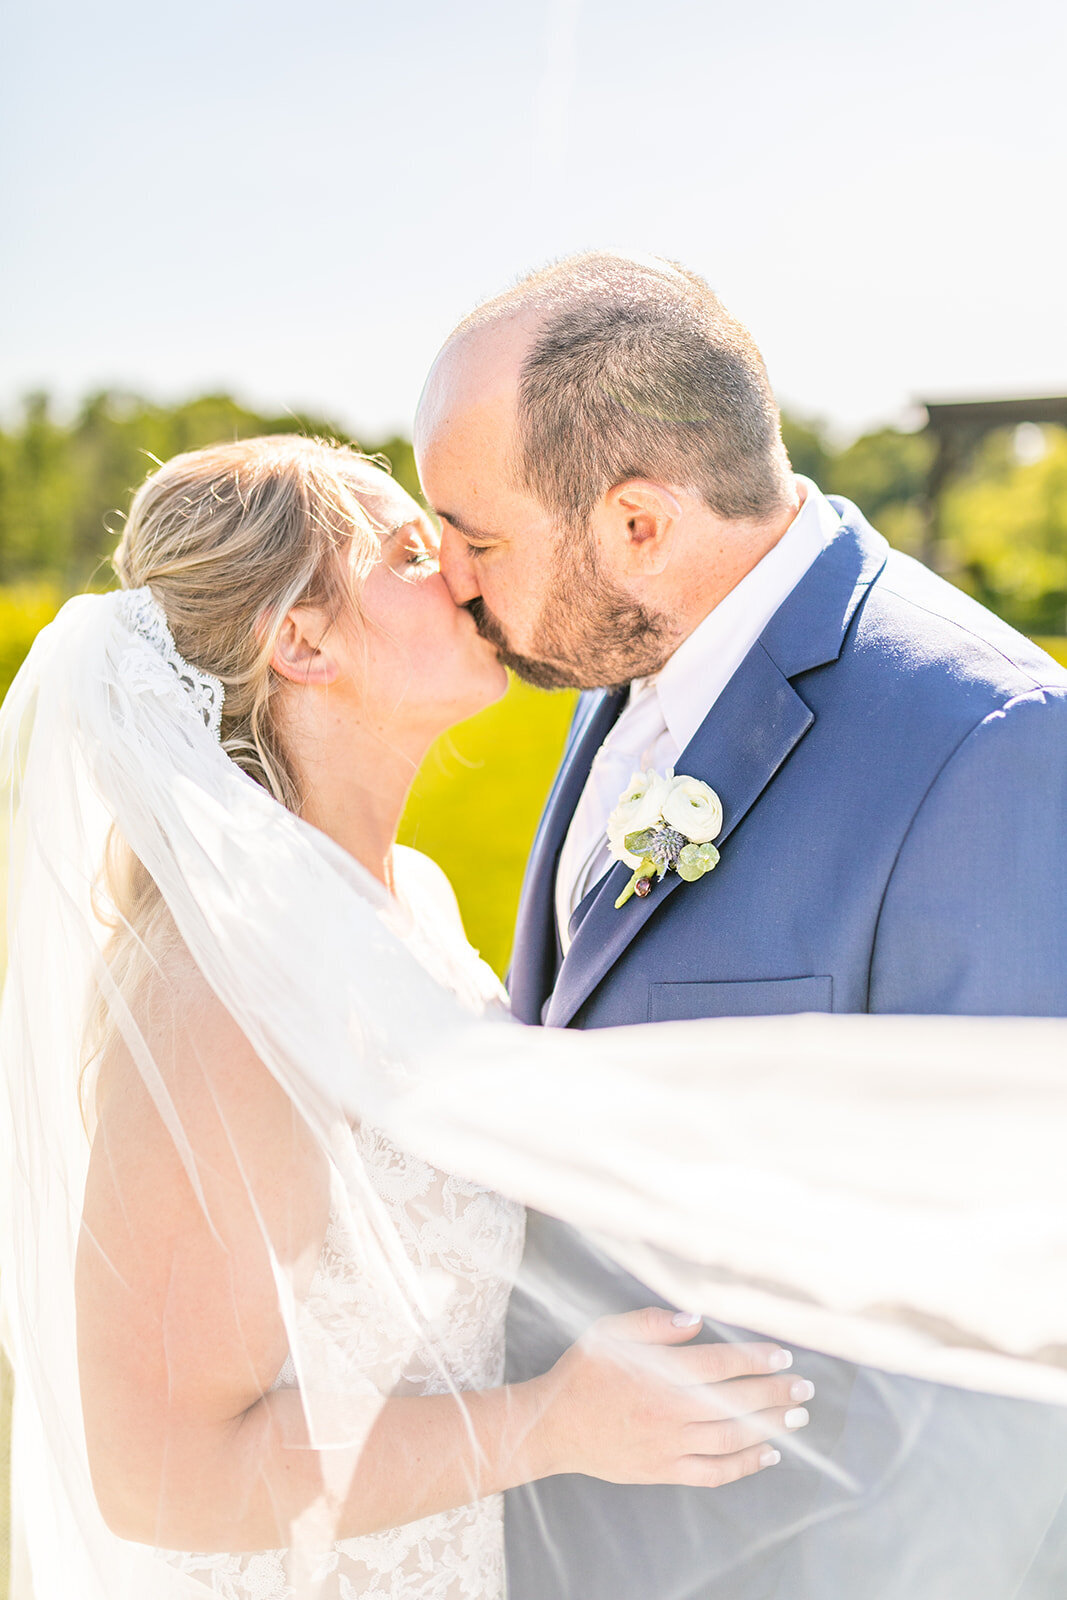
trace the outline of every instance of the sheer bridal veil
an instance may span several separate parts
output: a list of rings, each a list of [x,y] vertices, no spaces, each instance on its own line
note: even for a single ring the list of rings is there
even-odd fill
[[[595,1238],[606,1257],[670,1299],[731,1323],[898,1372],[1030,1399],[1067,1401],[1067,1163],[1063,1158],[1065,1023],[813,1017],[670,1024],[588,1033],[537,1030],[471,1013],[429,973],[406,915],[342,849],[280,805],[227,757],[217,738],[220,685],[180,660],[159,608],[147,589],[73,599],[37,640],[0,713],[8,872],[7,965],[2,1014],[0,1269],[4,1335],[16,1372],[16,1488],[41,1600],[201,1593],[139,1546],[113,1537],[97,1511],[87,1464],[77,1361],[74,1272],[91,1141],[93,1072],[101,1036],[121,1040],[196,1187],[197,1158],[155,1055],[141,990],[106,954],[116,915],[102,868],[114,829],[154,880],[178,941],[303,1118],[329,1169],[331,1194],[377,1302],[420,1349],[434,1342],[433,1310],[366,1172],[353,1129],[369,1123],[424,1160],[574,1224]],[[307,1314],[273,1239],[267,1239],[296,1375],[321,1371],[344,1307]],[[345,1394],[300,1383],[310,1441],[324,1447],[359,1439],[372,1381]],[[140,951],[146,985],[168,979],[148,949]]]

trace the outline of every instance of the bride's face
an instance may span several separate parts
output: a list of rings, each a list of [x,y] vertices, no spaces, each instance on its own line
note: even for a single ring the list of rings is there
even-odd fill
[[[494,647],[480,635],[470,612],[455,603],[439,569],[439,535],[426,513],[386,474],[374,473],[373,492],[360,495],[381,532],[381,558],[363,581],[357,597],[363,627],[345,629],[342,668],[359,704],[362,720],[384,739],[433,736],[498,699],[507,688],[507,675]]]

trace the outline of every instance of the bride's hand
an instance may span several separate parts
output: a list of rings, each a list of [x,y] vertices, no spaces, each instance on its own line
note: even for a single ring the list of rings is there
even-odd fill
[[[807,1423],[808,1414],[798,1402],[811,1398],[814,1385],[783,1370],[792,1358],[775,1343],[688,1344],[701,1327],[699,1317],[677,1322],[669,1310],[649,1308],[599,1319],[538,1383],[544,1384],[545,1424],[550,1428],[560,1463],[554,1471],[582,1473],[617,1483],[720,1486],[775,1464],[781,1456],[767,1441]]]

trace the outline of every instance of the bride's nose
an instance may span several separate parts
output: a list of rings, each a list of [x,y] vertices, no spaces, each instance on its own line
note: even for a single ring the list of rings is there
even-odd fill
[[[446,525],[442,530],[439,554],[440,570],[456,606],[463,606],[481,594],[474,567],[463,538]]]

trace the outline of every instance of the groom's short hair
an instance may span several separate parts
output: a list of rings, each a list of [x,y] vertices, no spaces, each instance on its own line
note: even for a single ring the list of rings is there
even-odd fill
[[[583,525],[602,494],[629,477],[650,477],[692,490],[723,518],[767,519],[789,503],[789,465],[781,437],[779,412],[759,350],[747,329],[732,316],[700,276],[662,258],[591,252],[555,262],[474,311],[456,330],[456,336],[518,314],[532,313],[536,328],[519,377],[517,475],[524,486],[564,521]]]

